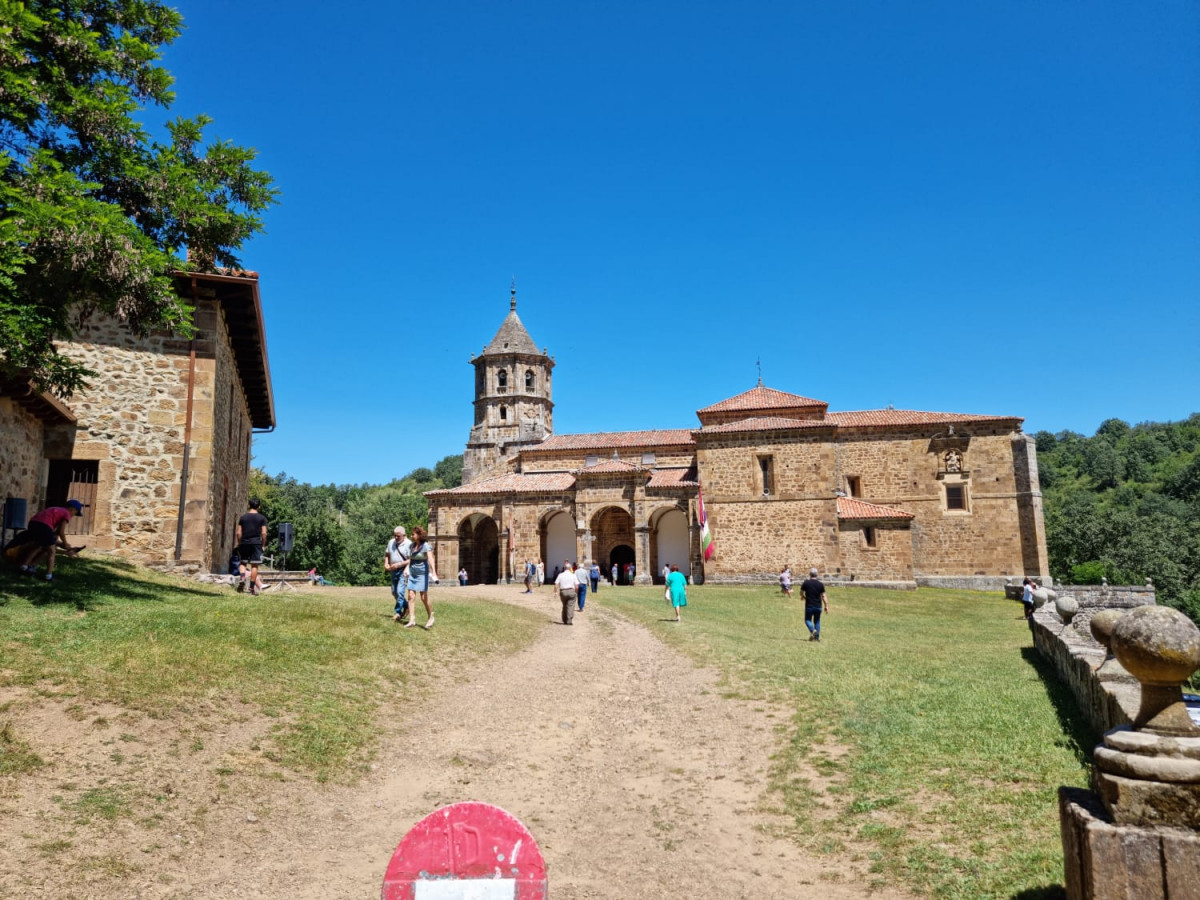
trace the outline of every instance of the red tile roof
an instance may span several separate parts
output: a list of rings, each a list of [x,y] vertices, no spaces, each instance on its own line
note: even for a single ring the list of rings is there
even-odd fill
[[[560,492],[572,488],[575,482],[575,476],[569,473],[545,473],[523,474],[508,473],[474,482],[454,488],[429,491],[425,493],[425,497],[447,497],[487,494],[543,492]]]
[[[979,422],[983,423],[1009,421],[1018,423],[1024,420],[1020,417],[887,409],[826,413],[826,420],[843,427],[899,426],[908,425],[929,425]]]
[[[837,513],[839,519],[852,520],[910,520],[914,518],[914,514],[898,508],[869,503],[856,498],[844,497],[837,497]]]
[[[521,449],[522,454],[536,454],[568,451],[625,449],[673,446],[692,447],[691,429],[658,430],[602,433],[553,435],[538,445]]]
[[[621,474],[640,471],[640,467],[620,459],[608,459],[580,469],[578,474],[583,475],[620,473]]]
[[[779,409],[792,409],[808,407],[828,407],[825,402],[769,388],[760,384],[755,387],[740,394],[699,410],[698,415],[709,413]]]
[[[698,487],[698,476],[696,468],[694,466],[685,468],[654,469],[646,488],[665,488]]]
[[[823,429],[833,429],[834,423],[820,419],[799,419],[780,417],[754,417],[722,424],[705,425],[693,433],[708,435],[708,434],[778,430]]]

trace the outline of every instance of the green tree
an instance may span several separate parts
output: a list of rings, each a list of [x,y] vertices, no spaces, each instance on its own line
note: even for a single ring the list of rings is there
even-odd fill
[[[156,0],[0,0],[0,374],[27,373],[40,385],[66,397],[86,383],[91,371],[60,353],[54,342],[72,337],[75,328],[96,311],[113,315],[138,334],[157,327],[190,334],[192,308],[175,292],[172,271],[238,267],[237,250],[263,226],[259,214],[273,203],[276,192],[268,175],[251,167],[255,152],[221,140],[204,145],[205,116],[170,121],[165,142],[154,141],[134,116],[148,104],[168,109],[174,98],[171,74],[158,64],[162,49],[180,36],[181,14]]]
[[[441,481],[443,488],[452,488],[460,486],[462,482],[463,456],[459,454],[445,457],[434,466],[434,474]]]

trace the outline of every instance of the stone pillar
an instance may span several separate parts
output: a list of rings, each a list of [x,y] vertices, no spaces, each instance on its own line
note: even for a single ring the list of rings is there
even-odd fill
[[[1200,729],[1191,720],[1180,687],[1200,665],[1200,630],[1184,615],[1166,607],[1146,606],[1093,621],[1093,635],[1110,647],[1120,665],[1141,683],[1141,703],[1132,728],[1123,726],[1107,732],[1095,753],[1094,792],[1060,789],[1060,816],[1068,897],[1074,900],[1086,898],[1200,900]]]
[[[650,569],[650,541],[651,529],[648,524],[635,525],[635,565],[636,569],[634,583],[640,585],[649,585],[653,583],[653,574]]]

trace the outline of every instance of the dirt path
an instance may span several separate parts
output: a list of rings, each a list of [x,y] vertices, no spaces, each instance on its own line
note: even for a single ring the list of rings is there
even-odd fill
[[[559,900],[586,898],[801,898],[902,897],[890,891],[867,892],[864,861],[807,853],[795,843],[766,835],[772,816],[762,808],[766,768],[785,719],[758,705],[722,698],[713,672],[696,668],[645,630],[603,609],[604,592],[569,628],[551,622],[559,607],[546,590],[528,597],[507,587],[490,589],[498,599],[544,611],[549,623],[535,644],[523,652],[458,673],[458,679],[414,689],[402,699],[405,726],[388,735],[374,770],[353,788],[316,787],[304,781],[262,782],[240,797],[192,797],[205,802],[201,824],[171,823],[172,839],[129,868],[122,892],[111,892],[112,881],[101,872],[79,896],[360,898],[377,896],[386,862],[408,827],[440,805],[466,799],[496,803],[521,819],[537,838],[549,864],[551,896]],[[24,864],[0,848],[0,895],[20,884],[28,896],[40,896],[62,882],[49,870],[32,879]],[[39,812],[30,798],[16,827],[34,827]],[[191,786],[184,780],[180,794],[212,792],[203,780]],[[227,733],[220,737],[233,743],[246,737]]]

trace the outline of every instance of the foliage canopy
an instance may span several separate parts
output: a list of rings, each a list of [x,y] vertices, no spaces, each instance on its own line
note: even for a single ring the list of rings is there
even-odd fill
[[[156,0],[0,0],[0,375],[29,374],[39,386],[66,397],[85,384],[92,372],[59,352],[54,342],[67,339],[95,311],[114,315],[138,334],[157,327],[189,334],[192,310],[173,288],[172,271],[240,267],[236,251],[263,226],[259,215],[273,203],[277,193],[268,174],[251,167],[256,152],[221,140],[203,144],[209,117],[180,118],[167,123],[167,141],[154,140],[134,116],[148,104],[168,109],[174,99],[171,74],[158,64],[162,49],[180,36],[181,14]]]
[[[1102,577],[1113,583],[1139,583],[1151,577],[1161,599],[1200,620],[1200,413],[1176,423],[1144,423],[1133,426],[1117,418],[1104,421],[1091,439],[1070,431],[1036,433],[1051,572],[1055,579],[1070,583],[1098,583]]]

